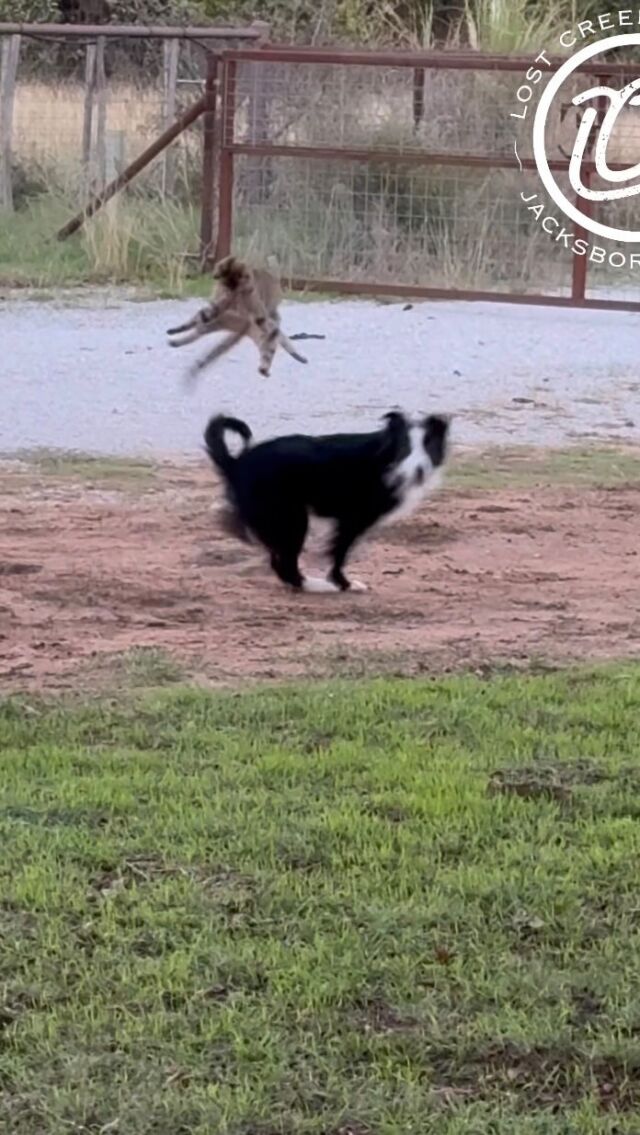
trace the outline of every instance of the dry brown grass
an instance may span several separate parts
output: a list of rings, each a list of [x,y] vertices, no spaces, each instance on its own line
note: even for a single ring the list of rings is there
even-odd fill
[[[306,159],[275,158],[256,162],[240,154],[236,162],[234,242],[243,253],[261,259],[275,254],[284,277],[312,277],[505,290],[566,290],[570,276],[569,257],[549,256],[549,240],[519,202],[522,186],[535,193],[538,184],[532,175],[524,180],[516,170],[472,171],[348,160],[324,164]],[[513,104],[512,77],[432,73],[425,88],[429,112],[417,133],[412,127],[410,83],[396,72],[372,74],[333,67],[317,72],[290,68],[271,76],[268,90],[269,136],[274,142],[315,146],[329,144],[401,151],[414,148],[457,153],[512,152],[513,143],[508,114]],[[21,202],[37,199],[34,239],[18,241],[13,231],[0,232],[0,251],[11,268],[6,277],[24,280],[24,247],[32,247],[42,231],[50,232],[86,197],[87,187],[103,173],[107,179],[149,144],[162,128],[162,94],[159,84],[120,81],[114,76],[107,83],[105,170],[86,170],[81,163],[85,89],[80,82],[23,82],[18,85],[15,115],[15,156],[22,166]],[[182,134],[172,152],[174,179],[165,178],[170,165],[163,157],[136,180],[134,190],[86,228],[84,273],[129,280],[151,264],[174,282],[184,274],[184,252],[194,247],[201,171],[201,132],[196,128]],[[239,73],[235,139],[246,142],[257,141],[256,115],[250,115],[251,75]],[[610,145],[612,159],[625,161],[638,137],[636,120],[631,115],[621,122]],[[570,145],[571,121],[550,124],[551,148]],[[61,219],[42,215],[49,198]],[[616,210],[618,224],[632,223],[624,207]],[[148,201],[158,198],[169,203],[159,212]],[[38,265],[38,282],[53,277]]]
[[[62,166],[81,160],[84,105],[84,90],[81,84],[63,83],[56,86],[37,82],[17,84],[14,124],[14,151],[17,158]],[[126,154],[132,156],[147,145],[158,132],[161,118],[162,101],[160,89],[119,84],[108,88],[106,130],[124,134]]]

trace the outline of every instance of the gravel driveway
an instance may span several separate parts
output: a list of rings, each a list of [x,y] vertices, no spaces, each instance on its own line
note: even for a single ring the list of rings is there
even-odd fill
[[[297,344],[310,359],[306,368],[279,351],[269,381],[258,377],[256,349],[246,342],[209,371],[194,394],[186,392],[181,381],[186,366],[205,349],[205,342],[173,352],[165,343],[165,328],[192,313],[199,301],[137,302],[94,296],[82,301],[44,302],[11,300],[0,307],[1,386],[0,453],[42,446],[95,453],[152,455],[193,453],[200,447],[202,429],[210,413],[221,409],[247,419],[258,436],[301,430],[316,432],[373,428],[380,414],[395,405],[454,413],[456,440],[466,444],[562,444],[615,439],[629,442],[640,440],[640,319],[637,314],[562,310],[479,303],[422,303],[405,310],[403,305],[357,301],[286,303],[283,324],[289,334],[304,332],[327,337]]]

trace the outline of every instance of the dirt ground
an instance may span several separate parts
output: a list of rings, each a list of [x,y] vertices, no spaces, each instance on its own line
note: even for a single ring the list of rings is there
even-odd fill
[[[351,573],[370,585],[366,595],[290,595],[269,572],[260,553],[221,534],[211,509],[215,493],[209,472],[196,466],[165,469],[148,483],[92,487],[78,481],[35,476],[17,465],[3,469],[0,479],[0,684],[5,690],[101,687],[133,660],[160,680],[187,674],[207,683],[232,684],[241,680],[341,673],[413,673],[490,664],[633,656],[640,645],[640,587],[638,526],[640,483],[608,488],[556,487],[466,491],[445,489],[417,516],[363,544],[352,559]],[[318,564],[313,547],[306,566]]]

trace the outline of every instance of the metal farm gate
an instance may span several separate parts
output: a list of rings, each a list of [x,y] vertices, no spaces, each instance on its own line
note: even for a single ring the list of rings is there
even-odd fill
[[[640,290],[633,288],[633,275],[601,268],[588,274],[588,259],[554,243],[520,197],[544,196],[530,146],[514,154],[515,124],[510,112],[522,108],[515,95],[532,61],[528,58],[485,55],[471,51],[410,54],[282,48],[267,46],[222,52],[219,69],[217,256],[238,248],[249,255],[276,254],[283,277],[295,285],[321,291],[486,300],[640,310]],[[570,157],[561,118],[550,168],[566,179]],[[573,239],[589,235],[567,220]],[[621,64],[606,65],[606,76],[623,73]],[[580,69],[602,76],[603,64]],[[549,75],[565,61],[555,58]]]
[[[620,228],[639,228],[633,212],[637,196],[612,204],[579,201],[569,184],[569,160],[577,131],[570,90],[547,121],[546,148],[555,179],[581,212],[575,222],[565,219],[546,198],[532,152],[530,115],[523,130],[515,117],[531,97],[526,78],[532,59],[467,51],[404,53],[276,47],[269,44],[267,24],[200,28],[0,24],[0,210],[12,210],[16,193],[26,193],[34,169],[43,192],[60,181],[79,209],[57,232],[66,240],[117,194],[139,194],[141,200],[170,202],[187,230],[196,209],[200,218],[198,248],[180,254],[204,264],[233,250],[259,260],[275,254],[283,279],[296,286],[331,292],[469,299],[640,310],[640,293],[633,272],[640,255],[610,241],[608,260],[591,265],[595,244],[579,221],[588,208]],[[627,114],[609,169],[629,171],[640,154],[640,111]],[[637,64],[601,61],[581,65],[579,82],[592,75],[595,93],[636,75]],[[588,242],[589,255],[577,255],[550,234],[554,211],[574,240]],[[585,182],[599,188],[592,148],[581,166]],[[566,60],[549,57],[538,91]],[[596,104],[601,122],[607,98],[599,95]]]

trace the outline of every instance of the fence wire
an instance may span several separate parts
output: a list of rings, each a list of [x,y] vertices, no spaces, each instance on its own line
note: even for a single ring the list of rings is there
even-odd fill
[[[571,294],[571,252],[561,249],[550,259],[548,238],[522,206],[518,197],[524,183],[535,188],[535,174],[524,180],[517,172],[474,170],[434,165],[430,167],[343,160],[324,163],[316,159],[282,156],[257,159],[237,154],[234,244],[247,255],[260,259],[275,254],[285,277],[402,284],[448,289],[467,289],[501,292],[543,290],[559,295]]]
[[[228,59],[223,107],[222,144],[234,157],[234,241],[257,254],[277,253],[286,274],[297,278],[416,286],[463,291],[580,298],[584,284],[584,262],[596,299],[633,286],[631,259],[616,255],[602,263],[590,251],[580,266],[571,248],[587,235],[550,203],[536,172],[522,172],[520,161],[533,165],[532,108],[524,131],[515,117],[527,104],[521,75],[511,69],[481,69],[470,54],[469,62],[448,67],[445,55],[434,64],[406,60],[402,63],[296,59],[262,60],[242,54]],[[573,106],[573,96],[586,88],[582,73],[567,80],[546,121],[545,147],[559,186],[573,205],[577,199],[567,171],[582,111]],[[619,116],[608,144],[608,161],[632,167],[640,149],[640,112],[631,108]],[[604,223],[628,229],[640,227],[635,196],[590,206],[592,215]],[[559,218],[556,230],[543,229],[544,215],[526,208],[525,197]],[[550,70],[538,84],[536,103],[553,75]],[[605,73],[591,76],[594,88],[608,80]],[[600,122],[608,104],[600,97],[597,110]],[[601,183],[592,173],[592,188]]]
[[[144,259],[160,272],[198,248],[199,208],[209,208],[215,193],[220,199],[220,231],[231,232],[231,246],[259,259],[276,254],[284,276],[351,283],[375,283],[501,293],[572,295],[575,258],[560,240],[554,248],[538,217],[523,205],[522,195],[535,195],[549,207],[537,174],[519,171],[513,145],[517,133],[520,159],[532,161],[531,130],[518,131],[514,118],[522,75],[512,70],[481,70],[472,54],[464,65],[381,62],[349,62],[348,57],[260,59],[246,52],[226,52],[215,143],[217,159],[203,186],[203,120],[196,121],[84,230],[94,262],[118,273]],[[198,42],[173,39],[92,38],[35,42],[23,37],[12,95],[10,169],[0,151],[0,203],[22,212],[37,204],[55,211],[42,227],[50,233],[128,165],[203,93],[206,54]],[[575,139],[577,118],[570,99],[584,80],[575,78],[565,88],[547,122],[547,154],[552,161],[567,163]],[[640,150],[640,110],[630,107],[618,119],[607,149],[609,161],[632,167]],[[588,285],[601,294],[617,289],[632,298],[633,271],[608,263],[589,268]],[[620,228],[640,228],[636,196],[592,206],[594,217]],[[574,197],[565,169],[555,176],[569,198]]]
[[[124,46],[119,40],[108,39],[87,45],[70,42],[40,45],[27,44],[21,52],[14,97],[12,145],[13,196],[15,208],[38,193],[56,194],[74,207],[83,202],[89,190],[100,188],[124,169],[154,138],[202,92],[202,66],[191,44],[177,41],[142,41]],[[197,200],[201,164],[198,132],[185,132],[137,182],[134,192],[161,194],[181,200]]]
[[[235,114],[229,108],[225,116],[224,142],[256,145],[264,143],[348,149],[361,147],[402,153],[427,150],[452,154],[493,155],[512,154],[512,133],[508,120],[509,107],[514,105],[514,77],[509,74],[370,65],[238,61],[235,72]]]

